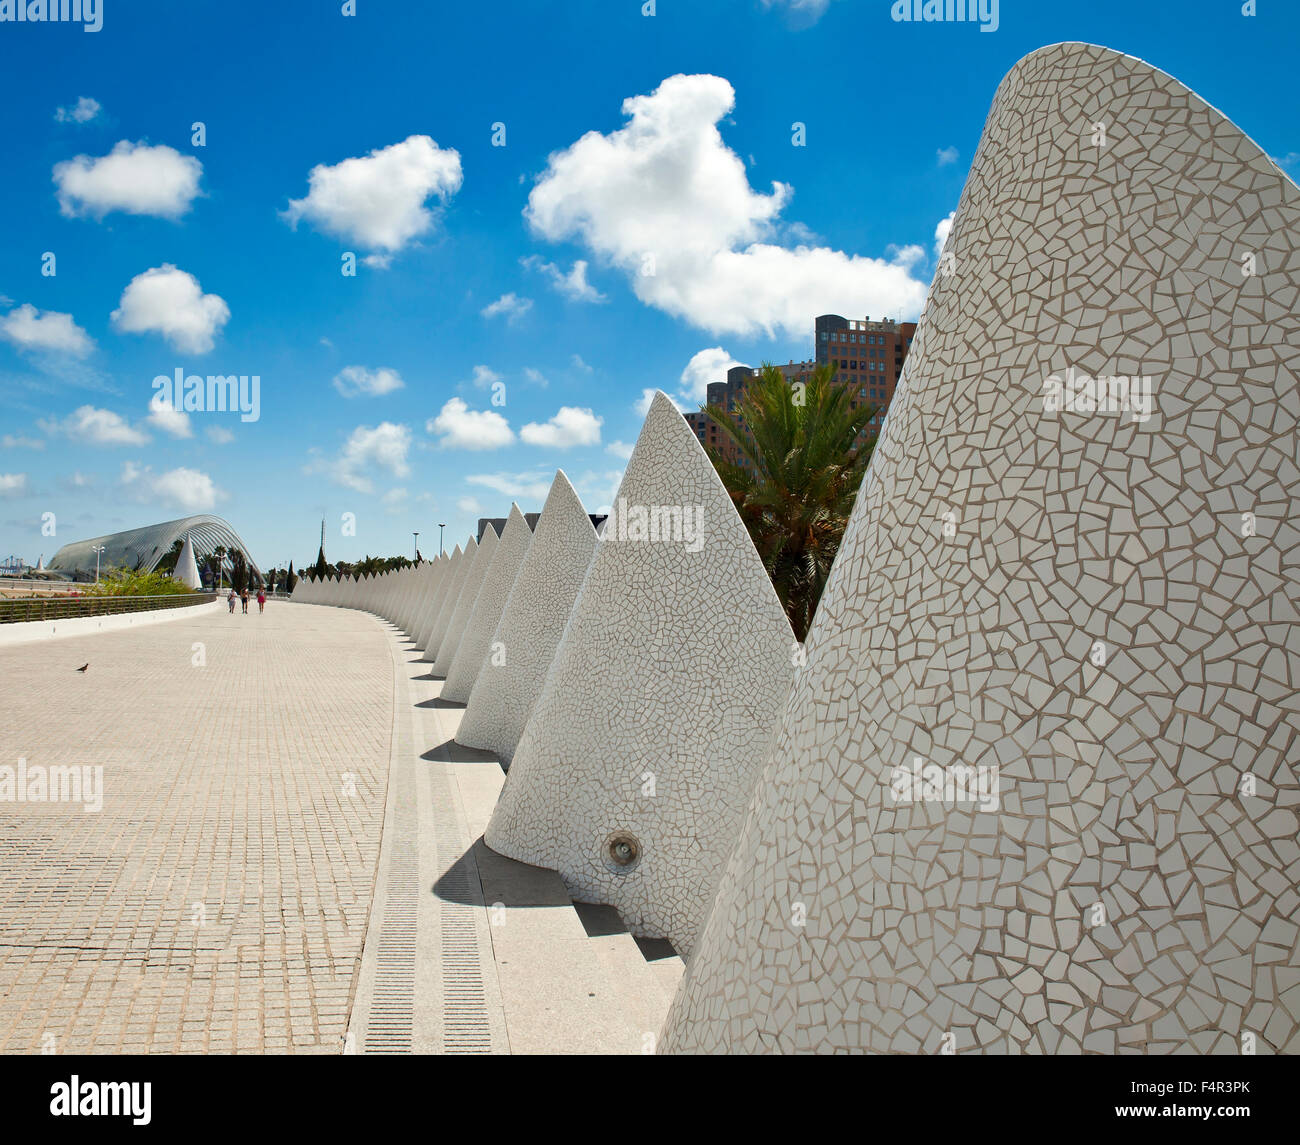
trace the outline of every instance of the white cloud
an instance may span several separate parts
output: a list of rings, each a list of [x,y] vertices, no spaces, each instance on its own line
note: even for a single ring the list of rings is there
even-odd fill
[[[941,255],[951,230],[955,216],[955,210],[936,224],[934,236],[935,241],[934,246],[936,258]]]
[[[937,165],[941,167],[955,163],[959,157],[959,150],[954,146],[947,147],[938,149],[936,153]]]
[[[682,402],[698,404],[706,400],[708,383],[725,381],[727,371],[731,368],[742,364],[719,346],[702,350],[693,355],[681,374],[679,398]]]
[[[400,375],[396,370],[385,367],[379,367],[373,370],[362,366],[354,365],[345,367],[333,378],[333,386],[343,396],[349,398],[360,396],[381,396],[402,388],[404,383]]]
[[[345,159],[334,166],[318,165],[309,172],[309,192],[305,198],[291,201],[283,216],[294,228],[304,218],[323,232],[380,253],[367,260],[371,266],[388,266],[383,252],[394,253],[434,228],[438,215],[424,204],[432,195],[444,204],[461,188],[463,176],[459,152],[440,148],[428,135],[412,135],[402,142],[371,151],[368,156]]]
[[[374,486],[366,471],[374,466],[398,478],[405,478],[410,472],[407,457],[411,442],[411,431],[406,425],[384,422],[375,427],[358,426],[351,432],[332,474],[339,483],[363,493],[372,493]]]
[[[78,98],[76,104],[71,108],[60,107],[56,109],[55,120],[62,123],[66,122],[85,123],[94,120],[99,114],[102,109],[100,104],[93,98],[83,96]]]
[[[610,442],[606,446],[606,452],[623,460],[627,460],[631,455],[634,447],[632,444],[618,440]]]
[[[472,411],[460,397],[453,397],[445,403],[438,415],[426,422],[426,432],[439,435],[439,445],[445,448],[476,450],[493,449],[512,444],[516,438],[503,415],[490,411]]]
[[[198,159],[184,155],[165,145],[152,146],[122,140],[108,155],[98,158],[83,155],[55,164],[53,175],[62,214],[69,217],[88,216],[100,218],[113,211],[175,219],[185,215],[200,192],[199,184],[203,168]]]
[[[218,489],[210,476],[192,468],[180,467],[155,475],[151,467],[126,461],[119,481],[126,495],[139,502],[158,502],[188,513],[201,512],[214,508],[219,500],[224,498],[224,493]]]
[[[589,471],[574,479],[573,484],[588,512],[595,514],[608,514],[624,475],[623,470],[600,471]]]
[[[481,315],[486,318],[504,315],[508,323],[512,325],[532,308],[533,304],[532,300],[527,298],[519,298],[512,292],[503,295],[480,311]]]
[[[622,104],[630,123],[607,135],[590,131],[570,147],[551,156],[546,170],[530,194],[525,215],[534,231],[552,242],[576,239],[626,275],[640,301],[713,332],[751,336],[759,332],[804,336],[812,315],[828,312],[908,316],[919,312],[926,290],[899,262],[850,255],[829,248],[800,245],[788,250],[771,242],[793,189],[778,182],[767,195],[750,188],[743,162],[723,141],[716,124],[734,108],[734,92],[727,80],[711,75],[677,75],[667,78],[652,95],[631,97]]]
[[[209,440],[215,444],[220,445],[224,445],[232,443],[235,439],[235,435],[229,430],[223,427],[217,426],[211,426],[206,429],[205,433]]]
[[[27,489],[27,475],[23,473],[0,473],[0,497],[16,497],[25,493]]]
[[[153,428],[179,439],[192,438],[192,430],[188,414],[181,410],[177,410],[160,392],[150,403],[150,411],[146,421]]]
[[[81,327],[77,326],[70,314],[50,311],[40,311],[31,304],[24,304],[0,318],[0,337],[9,341],[22,350],[50,352],[83,359],[94,349],[94,342]]]
[[[112,312],[111,318],[116,330],[131,333],[159,333],[175,350],[196,354],[207,353],[213,349],[216,336],[230,318],[230,311],[224,300],[216,294],[204,294],[197,278],[168,262],[137,275],[125,288],[117,309]]]
[[[0,439],[0,447],[7,448],[27,448],[35,450],[44,450],[45,442],[40,439],[17,435],[4,434]]]
[[[793,15],[802,18],[801,23],[808,24],[814,23],[824,14],[831,0],[762,0],[765,8],[779,7],[788,11]]]
[[[571,360],[574,367],[582,372],[587,373],[593,372],[593,368],[585,362],[581,356],[575,353]]]
[[[537,369],[528,366],[524,370],[525,377],[531,382],[542,388],[547,388],[550,380]]]
[[[129,425],[127,421],[115,412],[105,409],[99,409],[88,404],[79,407],[60,422],[43,420],[38,423],[45,432],[54,435],[60,434],[83,444],[108,446],[127,445],[141,445],[151,440],[147,434]]]
[[[545,423],[528,423],[520,429],[520,438],[527,444],[561,449],[585,445],[598,445],[600,441],[600,430],[603,420],[590,409],[564,406]]]
[[[587,280],[588,261],[584,260],[576,260],[568,273],[563,272],[556,264],[546,261],[534,255],[519,260],[523,266],[538,270],[549,278],[554,289],[566,297],[576,301],[596,303],[607,301],[607,297],[590,284]]]
[[[522,500],[536,502],[544,502],[554,478],[554,472],[549,469],[519,473],[502,472],[470,475],[465,478],[467,483],[482,486],[513,500]]]
[[[390,490],[379,499],[384,507],[385,512],[392,514],[400,513],[404,509],[408,496],[408,491],[404,488],[398,487]]]
[[[477,499],[471,496],[466,496],[458,499],[455,506],[462,512],[475,516],[482,515],[484,511]]]
[[[485,365],[476,365],[473,369],[472,384],[478,389],[487,389],[501,380],[502,376]]]

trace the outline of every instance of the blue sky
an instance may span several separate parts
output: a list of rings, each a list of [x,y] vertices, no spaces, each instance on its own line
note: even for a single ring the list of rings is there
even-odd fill
[[[412,529],[429,555],[446,521],[448,550],[484,515],[539,509],[554,468],[565,468],[593,512],[611,502],[647,389],[662,388],[688,407],[729,363],[809,357],[813,315],[915,317],[934,269],[936,228],[955,207],[995,88],[1015,60],[1045,44],[1078,38],[1132,53],[1173,74],[1230,117],[1294,176],[1300,167],[1295,71],[1300,5],[1261,0],[1253,17],[1238,2],[1000,2],[996,32],[968,24],[894,22],[889,0],[658,0],[650,17],[639,0],[524,0],[483,4],[358,0],[350,17],[339,0],[272,4],[103,0],[103,28],[91,34],[72,24],[0,22],[0,83],[5,163],[0,186],[0,554],[35,559],[72,540],[206,510],[229,518],[262,566],[313,559],[322,516],[331,560],[411,551]],[[260,414],[150,411],[155,376],[257,375]],[[57,536],[41,536],[42,514],[55,513]],[[356,254],[356,275],[341,274],[344,252]],[[355,536],[342,535],[342,513],[355,515]],[[193,123],[205,125],[206,146],[193,146]]]

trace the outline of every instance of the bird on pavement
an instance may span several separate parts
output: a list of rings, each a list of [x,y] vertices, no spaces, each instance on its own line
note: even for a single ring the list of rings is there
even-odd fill
[[[75,670],[79,672],[85,673],[89,666],[88,662]]]

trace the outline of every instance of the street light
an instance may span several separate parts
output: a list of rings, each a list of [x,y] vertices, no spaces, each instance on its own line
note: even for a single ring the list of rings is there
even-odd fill
[[[96,572],[95,583],[98,584],[100,577],[100,555],[105,551],[106,547],[101,545],[102,546],[92,546],[92,551],[96,551]]]
[[[413,531],[413,542],[414,556],[418,561],[418,541],[419,531]]]
[[[440,556],[442,556],[444,552],[443,545],[443,531],[445,528],[445,523],[439,523],[440,535]]]

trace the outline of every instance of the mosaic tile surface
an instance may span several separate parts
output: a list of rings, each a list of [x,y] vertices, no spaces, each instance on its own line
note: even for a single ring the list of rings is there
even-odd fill
[[[731,500],[692,430],[666,396],[656,394],[614,503],[615,524],[607,525],[536,705],[525,728],[484,839],[503,855],[558,871],[576,900],[614,905],[634,935],[668,937],[680,952],[690,951],[789,690],[795,641],[775,591]],[[662,524],[652,532],[639,529],[654,510]],[[619,864],[626,846],[634,846],[634,861]]]
[[[1300,1052],[1297,808],[1300,552],[1297,456],[1300,192],[1243,133],[1179,83],[1138,60],[1090,45],[1062,44],[1029,55],[999,87],[903,377],[809,639],[809,651],[704,932],[665,1027],[661,1050],[1219,1054]],[[1152,412],[1045,409],[1046,379],[1072,368],[1089,376],[1151,375]],[[927,765],[999,768],[1000,806],[946,800],[907,777],[917,757]]]
[[[463,635],[479,591],[501,538],[490,524],[485,530],[464,581],[438,651],[433,672],[444,677],[449,670]]]
[[[443,699],[466,704],[485,658],[490,654],[490,645],[520,568],[532,542],[533,534],[523,513],[516,504],[512,504],[501,538],[478,593],[459,645],[440,693]]]
[[[493,752],[504,764],[510,762],[553,660],[596,547],[596,533],[576,491],[563,472],[558,470],[536,526],[535,533],[492,640],[505,650],[504,662],[494,663],[491,655],[485,658],[456,733],[458,743]]]
[[[475,538],[469,537],[462,552],[459,569],[454,570],[428,642],[421,659],[431,663],[435,661],[448,628],[454,615],[460,594],[475,562],[478,546]],[[494,535],[490,528],[487,535]]]

